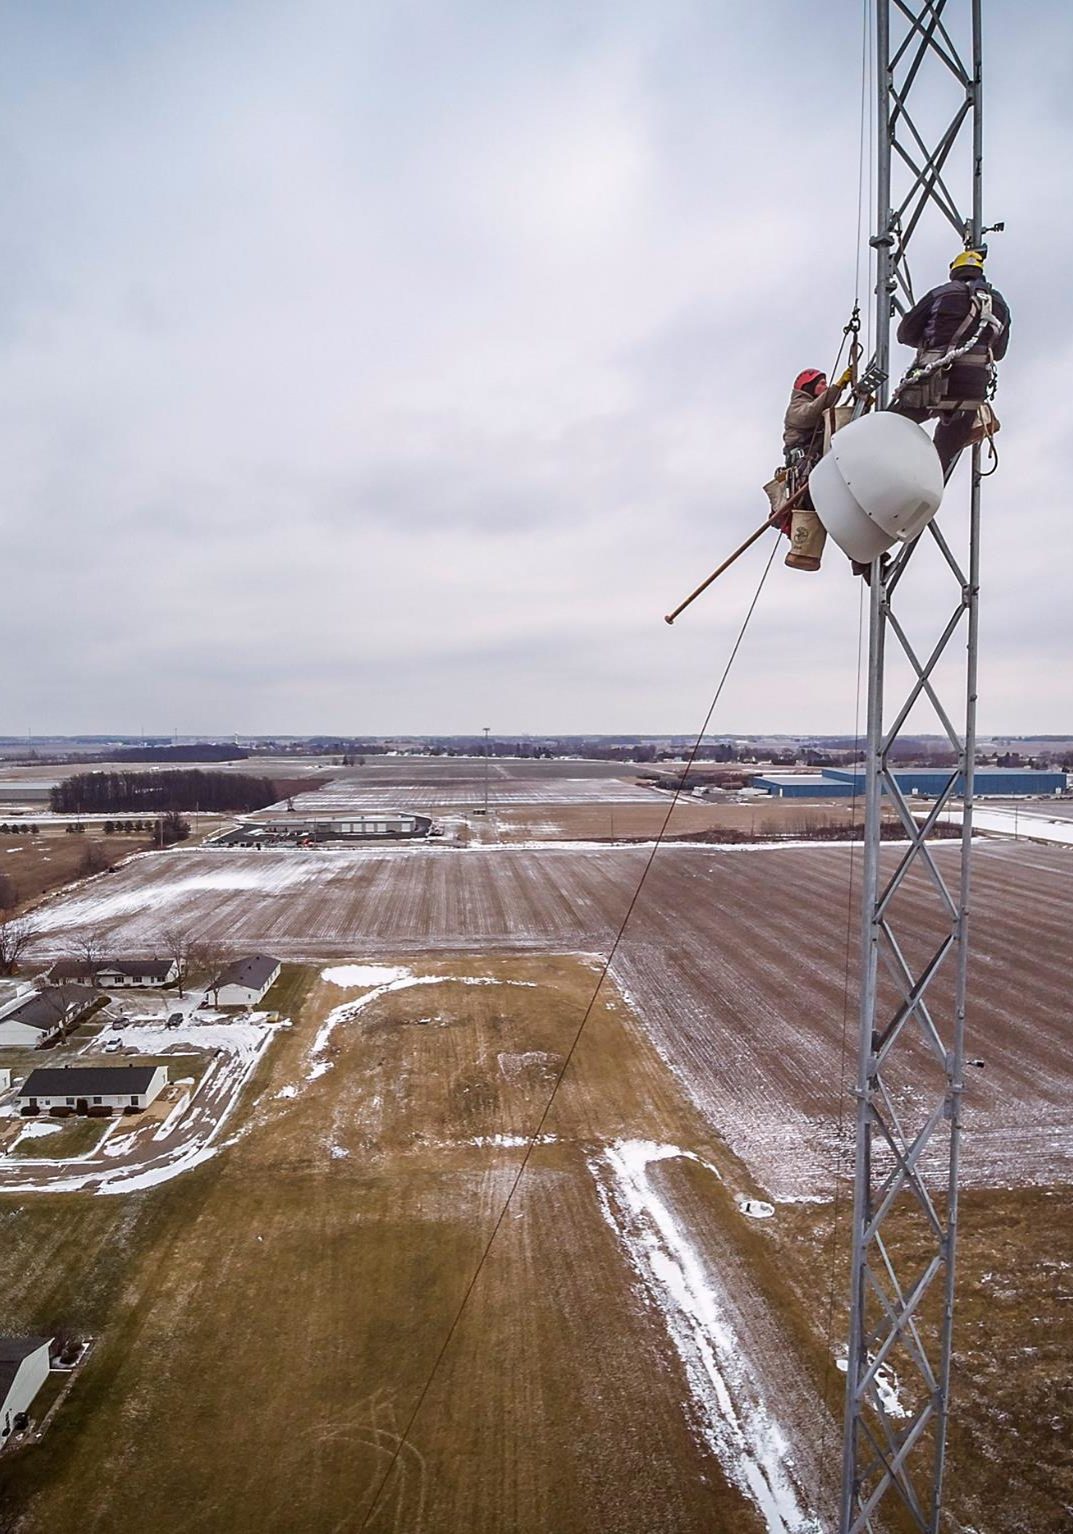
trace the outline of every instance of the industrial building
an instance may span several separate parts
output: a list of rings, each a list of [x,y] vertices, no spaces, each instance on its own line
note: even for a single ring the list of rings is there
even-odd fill
[[[759,775],[752,780],[754,787],[765,789],[775,797],[812,798],[863,797],[865,792],[864,770],[828,768],[819,773],[776,773]],[[1018,768],[980,767],[974,772],[974,793],[977,798],[988,796],[998,797],[1049,796],[1064,791],[1068,785],[1065,772]],[[940,768],[893,769],[892,775],[903,795],[933,798],[945,792],[952,770]],[[963,779],[959,776],[954,795],[960,797],[963,791]]]
[[[239,846],[296,845],[310,846],[342,841],[415,838],[428,835],[431,825],[431,817],[411,812],[377,811],[343,816],[310,818],[293,815],[244,820],[237,829],[216,839],[216,845]]]

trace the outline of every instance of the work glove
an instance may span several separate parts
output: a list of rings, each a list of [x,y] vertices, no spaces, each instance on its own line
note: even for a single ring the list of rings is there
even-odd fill
[[[852,381],[852,367],[847,367],[836,381],[836,387],[842,389]]]

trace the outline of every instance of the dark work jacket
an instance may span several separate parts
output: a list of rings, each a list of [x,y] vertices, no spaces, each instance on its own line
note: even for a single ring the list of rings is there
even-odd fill
[[[968,279],[954,278],[929,292],[902,318],[897,331],[898,342],[916,347],[918,352],[944,349],[950,345],[970,310],[973,292],[988,285],[982,277]],[[948,370],[947,397],[969,403],[987,398],[988,371],[985,367],[966,362],[952,364]],[[1008,306],[1000,293],[991,287],[992,311],[1005,327],[996,336],[992,330],[968,355],[984,357],[989,348],[995,361],[1005,357],[1009,339],[1010,317]],[[962,344],[972,333],[970,328],[957,344]]]
[[[902,318],[897,331],[897,341],[921,350],[931,350],[948,347],[969,311],[974,290],[988,286],[982,278],[970,279],[954,279],[930,291]],[[1009,336],[1010,316],[1007,304],[997,289],[991,288],[993,314],[1004,324],[1004,329],[989,344],[995,360],[1001,360],[1006,354]],[[987,351],[987,344],[983,343],[973,351]]]

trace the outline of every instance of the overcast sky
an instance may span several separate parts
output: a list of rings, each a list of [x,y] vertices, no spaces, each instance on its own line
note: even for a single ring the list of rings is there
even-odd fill
[[[790,381],[801,366],[831,366],[855,292],[862,6],[684,0],[454,1],[38,0],[0,12],[0,146],[5,182],[0,433],[5,681],[0,733],[100,731],[210,733],[696,730],[770,548],[759,546],[673,630],[660,617],[762,518]],[[987,219],[1005,221],[989,269],[1014,310],[1013,338],[999,393],[1002,463],[984,498],[981,727],[987,731],[1073,731],[1069,666],[1071,281],[1069,8],[987,1]],[[713,729],[853,731],[860,584],[832,548],[818,577],[785,570],[780,549]],[[906,605],[930,634],[949,615],[950,594],[924,560]],[[912,266],[918,291],[943,278],[952,240],[935,225]]]

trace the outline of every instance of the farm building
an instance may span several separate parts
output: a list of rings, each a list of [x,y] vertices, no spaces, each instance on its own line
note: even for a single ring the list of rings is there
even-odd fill
[[[220,973],[207,989],[206,1000],[212,999],[212,1004],[217,1007],[254,1007],[260,1002],[281,972],[281,962],[272,956],[260,954],[237,961]]]
[[[100,1000],[100,993],[88,987],[66,984],[46,988],[24,997],[16,997],[0,1014],[0,1046],[41,1047],[64,1033]]]
[[[775,797],[820,798],[865,796],[865,776],[862,770],[828,768],[820,773],[762,774],[753,779],[753,786],[766,790]],[[974,775],[975,796],[998,796],[1051,795],[1066,789],[1066,773],[1016,768],[978,768]],[[905,796],[936,797],[946,789],[952,769],[895,769],[892,776]],[[955,792],[960,794],[964,785],[959,777]]]
[[[12,1432],[24,1424],[19,1419],[24,1418],[49,1373],[51,1338],[43,1337],[14,1338],[0,1337],[0,1442],[5,1442]]]
[[[0,1093],[9,1090],[11,1086],[11,1068],[4,1067],[0,1069]]]
[[[128,1108],[144,1109],[154,1101],[167,1083],[167,1067],[130,1065],[114,1067],[76,1067],[36,1068],[19,1087],[17,1096],[22,1114],[65,1109],[84,1114],[91,1108],[121,1110]]]
[[[45,976],[50,984],[72,981],[84,982],[106,989],[138,987],[163,987],[173,983],[179,978],[179,967],[173,959],[139,958],[118,961],[106,960],[95,961],[72,958],[56,960]]]

